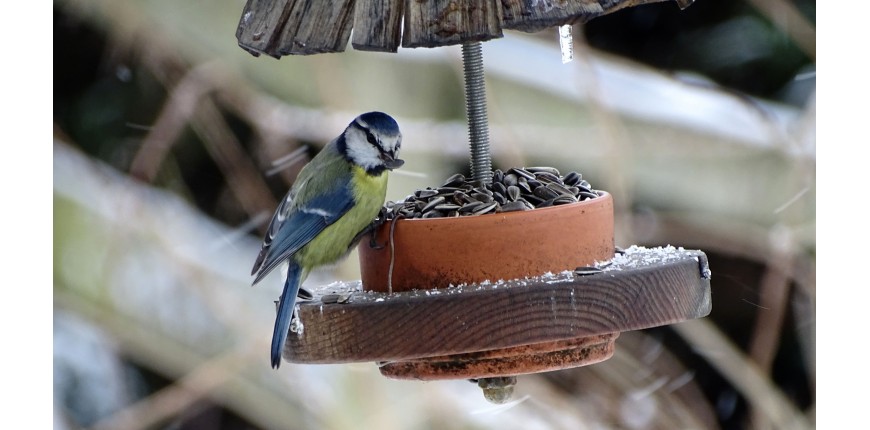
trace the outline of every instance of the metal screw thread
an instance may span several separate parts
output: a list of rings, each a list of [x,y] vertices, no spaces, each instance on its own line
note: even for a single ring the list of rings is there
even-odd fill
[[[462,52],[466,101],[466,109],[469,133],[469,141],[471,153],[471,172],[473,180],[485,183],[490,183],[492,179],[491,158],[489,142],[487,113],[481,42],[468,42],[462,44]]]

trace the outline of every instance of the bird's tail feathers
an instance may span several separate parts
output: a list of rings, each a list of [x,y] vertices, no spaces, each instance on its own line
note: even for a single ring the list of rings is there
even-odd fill
[[[281,365],[282,354],[287,337],[294,311],[296,299],[302,282],[303,269],[297,264],[291,262],[288,268],[288,272],[278,306],[277,315],[273,333],[271,349],[271,359],[272,367],[276,369]]]

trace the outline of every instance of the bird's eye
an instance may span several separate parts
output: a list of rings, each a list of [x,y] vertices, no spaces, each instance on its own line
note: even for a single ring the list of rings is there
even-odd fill
[[[379,145],[379,144],[373,133],[372,133],[368,130],[366,130],[366,137],[368,142],[376,147],[380,146]]]

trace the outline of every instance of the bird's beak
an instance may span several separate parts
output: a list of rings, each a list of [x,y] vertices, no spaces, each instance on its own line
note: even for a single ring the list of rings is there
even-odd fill
[[[384,165],[387,169],[392,170],[401,167],[405,162],[404,160],[396,158],[393,158],[389,156],[386,156],[386,160],[384,160]]]

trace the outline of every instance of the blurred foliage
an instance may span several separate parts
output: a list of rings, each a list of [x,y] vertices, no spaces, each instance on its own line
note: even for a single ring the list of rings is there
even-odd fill
[[[794,42],[748,2],[736,1],[709,1],[699,0],[686,10],[656,4],[639,6],[595,19],[586,25],[585,32],[590,46],[634,59],[665,71],[690,71],[709,78],[728,88],[764,98],[783,101],[802,107],[811,93],[812,88],[803,88],[800,94],[792,95],[785,92],[797,74],[814,68],[814,62]],[[811,23],[815,24],[815,0],[797,0],[792,2]]]

